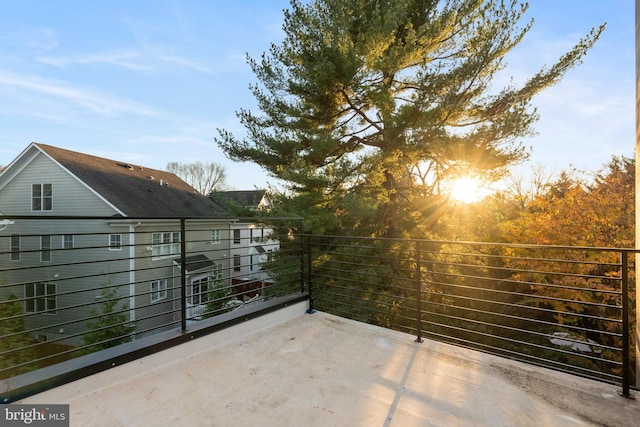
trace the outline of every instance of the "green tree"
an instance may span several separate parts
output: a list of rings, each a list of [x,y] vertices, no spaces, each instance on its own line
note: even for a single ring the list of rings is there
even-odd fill
[[[455,0],[446,1],[424,0],[371,1],[318,0],[305,4],[292,0],[290,10],[285,10],[284,41],[257,60],[249,58],[249,63],[260,83],[251,87],[262,114],[242,110],[237,113],[248,134],[244,140],[222,129],[215,141],[232,159],[255,162],[275,177],[286,182],[294,201],[286,200],[292,214],[324,218],[317,223],[319,230],[388,237],[423,234],[436,223],[443,202],[437,194],[442,179],[471,171],[486,177],[495,177],[507,166],[528,156],[519,139],[531,134],[537,114],[530,102],[540,91],[558,82],[567,70],[578,64],[600,35],[605,26],[594,29],[550,67],[545,67],[522,84],[496,88],[496,77],[506,66],[505,57],[525,36],[534,22],[518,24],[528,7],[515,1]]]
[[[32,364],[27,363],[35,360],[35,354],[31,346],[34,342],[25,331],[24,321],[21,304],[12,293],[8,299],[0,302],[0,379],[8,378],[38,368]]]
[[[94,319],[86,322],[86,328],[88,331],[83,337],[84,344],[88,353],[116,346],[128,342],[132,340],[132,334],[135,329],[135,325],[129,321],[128,312],[128,307],[124,304],[118,306],[120,300],[116,287],[105,287],[101,292],[101,299],[102,301],[100,313],[92,309],[91,315]]]
[[[212,287],[207,292],[207,297],[206,310],[203,316],[205,318],[216,316],[232,310],[236,307],[232,302],[237,300],[233,294],[233,289],[229,286],[227,286],[223,283],[212,282]]]

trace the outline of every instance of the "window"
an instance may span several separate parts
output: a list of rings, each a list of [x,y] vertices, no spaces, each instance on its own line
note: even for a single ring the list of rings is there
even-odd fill
[[[241,256],[239,255],[234,255],[233,257],[234,271],[241,271]]]
[[[234,228],[233,233],[234,244],[240,244],[241,242],[241,236],[240,229],[235,229]]]
[[[264,228],[259,228],[261,229],[251,229],[251,241],[257,243],[264,242]]]
[[[25,312],[38,313],[56,314],[57,303],[56,290],[56,284],[44,283],[34,283],[25,285]]]
[[[221,240],[221,234],[219,229],[215,229],[217,230],[211,230],[211,244],[219,244]]]
[[[159,232],[152,234],[152,257],[156,259],[164,257],[176,255],[180,253],[180,232]]]
[[[66,234],[62,236],[62,245],[63,249],[72,249],[74,246],[74,236],[71,234]]]
[[[52,211],[52,184],[32,184],[32,211]]]
[[[192,304],[195,305],[205,304],[207,301],[208,279],[206,277],[201,279],[192,281]]]
[[[11,234],[10,243],[10,260],[13,261],[19,261],[20,259],[20,235],[18,234]]]
[[[167,279],[163,279],[161,280],[156,280],[151,282],[151,303],[156,302],[167,298]]]
[[[110,234],[109,237],[109,250],[114,251],[120,251],[122,248],[122,235],[120,234]]]
[[[51,236],[49,235],[42,235],[40,237],[41,249],[40,254],[42,263],[43,262],[51,262],[52,260],[51,249]]]
[[[211,276],[215,286],[218,287],[224,286],[224,276],[223,263],[220,262],[213,265],[212,270],[212,274]]]
[[[273,255],[274,255],[273,250],[269,249],[271,250],[267,250],[267,258],[266,263],[269,264],[273,263],[274,260]],[[260,266],[260,270],[264,270],[265,268],[265,263],[262,263]]]

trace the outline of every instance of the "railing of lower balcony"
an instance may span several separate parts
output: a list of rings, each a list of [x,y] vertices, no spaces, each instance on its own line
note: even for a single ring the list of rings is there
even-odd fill
[[[0,232],[0,378],[3,382],[0,403],[9,402],[80,376],[84,376],[193,338],[197,336],[250,318],[306,297],[302,288],[300,220],[247,218],[233,219],[193,219],[70,217],[3,217],[10,225]],[[65,375],[59,374],[59,365],[65,365]]]
[[[635,251],[622,249],[495,244],[483,243],[317,236],[305,236],[309,267],[307,271],[313,308],[369,323],[415,334],[417,342],[426,337],[618,385],[622,388],[621,394],[629,398],[631,384],[635,383],[635,353],[631,346],[634,330],[635,277],[632,266]]]

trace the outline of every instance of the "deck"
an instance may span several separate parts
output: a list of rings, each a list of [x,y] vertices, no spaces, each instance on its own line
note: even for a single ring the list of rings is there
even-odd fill
[[[400,427],[419,426],[637,426],[640,418],[640,401],[618,397],[617,387],[429,340],[417,344],[410,335],[322,313],[305,314],[306,303],[300,303],[230,328],[25,399],[21,403],[69,403],[71,426],[396,426]]]

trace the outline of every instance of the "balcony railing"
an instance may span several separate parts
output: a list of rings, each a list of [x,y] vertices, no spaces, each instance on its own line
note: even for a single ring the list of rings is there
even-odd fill
[[[338,315],[415,334],[417,342],[426,337],[622,386],[621,394],[629,396],[630,385],[635,382],[635,353],[632,348],[635,320],[635,275],[632,267],[634,250],[603,248],[592,248],[415,240],[306,236],[309,267],[307,271],[312,307]]]
[[[182,336],[193,336],[193,331],[221,323],[221,319],[228,324],[246,319],[263,310],[272,310],[279,300],[288,305],[290,295],[302,297],[300,219],[271,219],[268,224],[259,219],[186,219],[74,217],[4,217],[12,223],[0,233],[0,380],[10,381],[1,388],[11,392],[4,399],[13,400],[42,386],[29,386],[29,391],[18,391],[11,382],[24,375],[41,382],[60,362],[89,374],[84,365],[100,351],[128,360],[149,352],[140,349],[147,343],[154,345],[168,337],[177,343]]]
[[[633,249],[589,248],[304,235],[298,219],[193,219],[12,217],[12,224],[0,233],[0,374],[2,401],[8,402],[200,336],[308,297],[310,312],[315,309],[414,334],[418,342],[427,337],[621,386],[625,397],[635,380],[634,326],[635,275]]]

